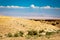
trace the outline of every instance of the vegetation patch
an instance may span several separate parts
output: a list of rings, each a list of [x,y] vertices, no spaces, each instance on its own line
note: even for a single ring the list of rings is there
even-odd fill
[[[55,32],[46,32],[46,35],[51,35],[55,34]]]
[[[46,32],[44,30],[40,30],[39,33],[41,33]]]
[[[5,35],[8,37],[13,37],[12,33],[9,33]]]
[[[21,31],[20,31],[16,33],[15,32],[14,37],[18,37],[21,36],[22,38],[24,33]]]
[[[16,33],[15,32],[14,37],[19,37],[19,35],[20,34]]]
[[[52,23],[53,26],[57,25],[53,23]]]
[[[60,33],[60,30],[58,30],[55,32],[46,32],[43,30],[35,31],[36,30],[32,30],[28,31],[28,33],[26,35],[27,38],[36,37],[47,36],[45,37],[50,38],[50,36],[56,34]],[[13,34],[11,33],[6,34],[6,37],[24,37],[23,34],[24,36],[24,32],[20,31]],[[41,34],[43,33],[45,32],[45,34],[46,35]],[[1,35],[0,37],[2,37]]]
[[[37,35],[37,31],[32,30],[27,32],[29,33],[27,35],[33,36]]]
[[[21,31],[19,31],[19,36],[23,37],[23,34],[25,34]]]

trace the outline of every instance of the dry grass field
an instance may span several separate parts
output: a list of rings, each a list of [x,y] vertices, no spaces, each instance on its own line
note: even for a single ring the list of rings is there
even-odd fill
[[[39,21],[35,20],[32,20],[20,18],[11,17],[5,16],[0,16],[0,40],[60,40],[60,20],[37,20]]]
[[[60,28],[60,19],[52,19],[48,20],[50,19],[44,20],[34,19],[35,21],[39,21],[43,23],[51,24],[52,25]]]

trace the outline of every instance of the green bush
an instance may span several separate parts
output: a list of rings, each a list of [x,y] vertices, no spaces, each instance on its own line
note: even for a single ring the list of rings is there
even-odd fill
[[[13,33],[9,33],[5,36],[10,37],[14,36],[11,34]]]
[[[33,35],[37,35],[37,31],[36,31],[30,30],[32,31],[28,31],[28,35],[33,36]]]
[[[19,31],[19,36],[23,37],[23,34],[25,34],[21,31]]]
[[[20,34],[16,33],[15,32],[14,37],[19,37],[19,35]]]
[[[19,37],[19,36],[23,37],[23,33],[24,32],[20,31],[16,33],[15,32],[14,37]]]
[[[39,33],[46,32],[44,30],[40,30]]]
[[[58,33],[60,33],[60,30],[55,31]]]
[[[55,34],[55,32],[46,32],[46,35],[51,35]]]

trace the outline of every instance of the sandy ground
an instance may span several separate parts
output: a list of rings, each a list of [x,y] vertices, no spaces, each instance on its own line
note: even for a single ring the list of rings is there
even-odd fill
[[[48,29],[49,32],[49,29],[53,29],[56,30],[60,29],[60,20],[37,20],[39,21],[35,20],[31,20],[18,18],[4,17],[0,17],[0,36],[1,34],[4,35],[2,34],[6,35],[5,34],[10,32],[14,34],[15,32],[20,31],[24,31],[22,32],[27,33],[27,31],[33,29],[33,30],[37,30],[38,31],[44,29],[42,30]],[[36,35],[36,37],[26,38],[25,36],[23,37],[0,37],[0,40],[60,40],[60,32],[59,34],[51,35],[50,37],[46,36],[37,37]]]
[[[49,20],[45,21],[47,24],[51,24],[52,25],[60,28],[60,20],[54,20],[48,21]]]

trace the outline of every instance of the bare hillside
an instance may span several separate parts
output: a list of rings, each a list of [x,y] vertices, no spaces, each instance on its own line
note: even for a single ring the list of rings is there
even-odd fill
[[[35,37],[35,36],[33,36],[33,35],[40,35],[41,34],[42,35],[42,37],[39,37],[35,39],[31,38],[29,40],[33,39],[32,40],[38,40],[39,39],[39,40],[42,39],[43,40],[45,39],[45,40],[49,40],[45,38],[45,36],[47,34],[47,31],[49,34],[50,32],[54,32],[54,34],[57,32],[57,30],[60,30],[60,28],[54,26],[46,23],[41,23],[40,21],[28,20],[28,19],[23,19],[23,18],[15,18],[16,17],[0,16],[0,35],[1,35],[1,38],[0,38],[1,40],[27,40],[26,37],[27,34],[31,36],[32,35],[32,37]],[[20,35],[20,36],[18,35],[17,36],[15,35],[15,36],[11,36],[14,35],[15,33],[19,33],[19,31],[22,31],[23,33],[22,34],[23,34],[23,37],[19,37],[22,36]],[[53,39],[53,37],[55,38],[54,36],[56,36],[56,39],[60,40],[60,39],[58,39],[60,36],[56,34],[56,35],[53,35],[53,37],[51,36],[51,39],[50,40],[55,40],[55,39]],[[31,34],[29,34],[29,31],[32,31],[32,32],[30,32]],[[7,36],[6,35],[9,33],[11,33]],[[41,30],[44,30],[41,32]],[[42,33],[39,33],[39,31]],[[36,31],[38,31],[36,32]],[[35,34],[34,33],[35,33]],[[58,33],[59,34],[59,33]],[[10,35],[10,36],[9,36]],[[57,36],[56,36],[57,35]],[[43,39],[42,39],[43,38]]]

